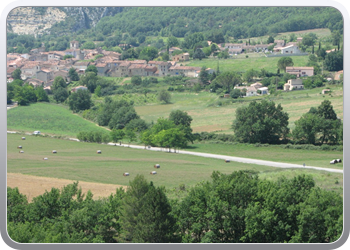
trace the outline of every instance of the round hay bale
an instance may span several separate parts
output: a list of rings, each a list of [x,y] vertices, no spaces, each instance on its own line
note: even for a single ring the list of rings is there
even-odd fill
[[[101,154],[101,150],[97,150],[97,154]]]
[[[227,159],[226,158],[225,162],[228,163],[231,161]]]
[[[52,150],[52,154],[53,152],[54,154],[58,152],[56,150]]]
[[[150,172],[151,175],[154,175],[158,173],[155,171]]]
[[[124,174],[123,172],[123,176],[129,176],[129,173],[125,172]]]
[[[343,161],[341,159],[337,159],[337,162],[340,163]]]
[[[24,140],[27,138],[23,137],[20,139]]]
[[[48,158],[46,157],[44,158],[42,159],[44,160],[48,160]]]
[[[21,145],[16,147],[19,149],[22,149],[22,146]]]
[[[160,168],[160,165],[159,164],[155,164],[154,167],[155,168]]]
[[[20,152],[19,150],[19,153],[23,153],[25,152],[21,150]]]

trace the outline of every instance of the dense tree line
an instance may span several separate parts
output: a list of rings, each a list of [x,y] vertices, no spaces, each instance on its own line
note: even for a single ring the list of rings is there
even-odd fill
[[[113,12],[114,16],[106,16],[100,19],[95,27],[90,26],[79,29],[79,20],[75,20],[73,15],[67,17],[67,20],[54,24],[51,28],[50,34],[39,35],[37,39],[29,35],[19,35],[12,33],[8,33],[7,38],[8,52],[28,53],[31,49],[39,47],[43,41],[47,50],[64,50],[69,47],[69,41],[73,39],[79,40],[84,48],[89,49],[94,48],[92,41],[102,41],[107,48],[114,48],[123,42],[136,47],[145,42],[145,38],[151,36],[174,37],[190,37],[196,32],[205,39],[218,43],[228,42],[227,37],[238,39],[276,34],[282,32],[288,32],[319,28],[328,28],[332,31],[338,31],[341,35],[343,31],[343,22],[341,13],[334,8],[320,7],[196,7],[125,7]],[[152,46],[157,48],[164,47],[164,43],[158,41]],[[189,44],[186,39],[180,46],[184,48],[189,48]],[[169,42],[168,46],[178,46],[177,42]],[[333,44],[337,45],[339,39],[335,35]],[[88,16],[84,18],[89,22]]]
[[[29,103],[42,102],[49,102],[49,98],[42,86],[35,88],[31,85],[27,83],[25,83],[20,79],[16,79],[12,81],[12,82],[7,84],[7,104],[12,104],[13,100],[17,102],[19,106],[20,105],[25,106],[31,104]]]
[[[188,189],[181,200],[168,198],[166,189],[147,181],[144,176],[137,175],[130,183],[127,190],[118,189],[106,199],[93,199],[93,195],[89,190],[85,196],[76,182],[59,189],[54,188],[35,198],[29,203],[25,195],[21,194],[17,188],[7,188],[7,227],[9,236],[15,241],[22,243],[179,243],[332,243],[341,236],[343,228],[343,204],[341,196],[331,191],[324,190],[316,186],[311,176],[301,175],[288,179],[284,177],[274,181],[260,179],[256,173],[247,171],[240,171],[229,174],[213,172],[210,181],[200,183]]]
[[[288,122],[289,118],[288,113],[284,112],[280,104],[276,106],[273,101],[264,100],[259,103],[255,101],[251,102],[248,106],[241,107],[236,110],[236,118],[233,123],[232,127],[235,133],[234,137],[236,141],[247,143],[257,143],[284,144],[291,142],[298,144],[309,144],[318,145],[329,144],[334,145],[343,143],[343,126],[342,122],[337,116],[329,100],[325,100],[316,108],[311,108],[309,112],[303,115],[295,124],[296,126],[292,133],[289,133]]]

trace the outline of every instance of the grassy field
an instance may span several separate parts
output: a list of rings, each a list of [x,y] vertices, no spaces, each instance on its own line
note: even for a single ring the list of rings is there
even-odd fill
[[[335,164],[329,164],[329,161],[333,159],[343,159],[343,152],[341,151],[308,150],[294,149],[289,148],[285,149],[281,147],[276,145],[272,145],[265,147],[257,147],[253,144],[237,144],[233,145],[225,144],[196,143],[197,144],[190,144],[188,149],[188,151],[201,152],[216,154],[220,154],[224,155],[248,158],[258,159],[270,161],[282,162],[303,165],[304,162],[308,166],[322,167],[338,169],[343,169],[343,163]]]
[[[209,180],[213,171],[219,171],[223,173],[229,173],[239,170],[253,170],[260,173],[261,178],[275,179],[283,175],[290,177],[297,174],[311,174],[318,185],[342,194],[342,174],[332,173],[321,171],[302,169],[297,170],[289,169],[281,169],[251,164],[245,164],[234,162],[226,163],[222,160],[170,153],[150,151],[90,143],[84,143],[44,137],[28,136],[24,142],[19,134],[7,134],[7,172],[71,180],[110,184],[127,185],[138,174],[144,174],[148,181],[153,181],[155,185],[161,185],[171,189],[183,184],[187,187],[192,186],[201,181]],[[18,153],[17,145],[22,145],[24,153]],[[152,168],[157,162],[162,167],[158,169]],[[149,175],[152,170],[157,170],[157,175]],[[130,172],[130,177],[121,176],[125,172]],[[96,150],[101,150],[103,154],[96,154]],[[57,154],[52,154],[51,150],[57,150]],[[42,159],[48,156],[48,160]]]
[[[220,99],[216,94],[206,92],[194,93],[182,93],[172,92],[172,104],[161,104],[157,103],[138,106],[134,107],[139,115],[148,122],[156,121],[158,117],[168,117],[171,111],[178,109],[185,111],[193,118],[192,125],[194,132],[210,131],[219,131],[227,133],[234,133],[230,128],[235,117],[235,112],[238,107],[248,105],[250,101],[262,98],[260,97],[255,97],[243,98],[241,103],[231,103],[227,105],[217,106],[218,101],[224,102],[229,100]],[[327,87],[300,91],[295,91],[284,93],[280,96],[272,96],[264,97],[272,100],[277,104],[281,104],[283,108],[289,115],[289,126],[292,130],[295,127],[294,122],[297,120],[312,107],[317,107],[326,99],[330,100],[338,117],[343,118],[343,91],[342,86],[327,86],[333,90],[332,95],[321,95],[322,89]]]
[[[11,109],[7,111],[7,129],[10,130],[32,132],[38,130],[45,134],[76,137],[77,133],[81,131],[101,131],[105,132],[106,130],[89,121],[83,119],[77,115],[74,114],[65,106],[47,103],[36,103],[29,106],[22,106]]]
[[[249,53],[247,59],[245,54],[238,55],[235,57],[227,59],[209,59],[195,60],[187,62],[182,63],[183,65],[199,67],[204,67],[211,68],[216,70],[219,62],[219,68],[221,72],[228,71],[244,72],[250,69],[259,70],[264,69],[270,72],[277,72],[277,62],[282,57],[266,57],[261,53]],[[295,67],[305,66],[308,61],[308,56],[293,56],[292,58]]]

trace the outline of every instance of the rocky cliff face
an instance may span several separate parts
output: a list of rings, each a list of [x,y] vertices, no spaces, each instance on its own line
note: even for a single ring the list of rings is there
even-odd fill
[[[62,21],[67,21],[68,25],[62,25],[74,32],[83,29],[94,27],[102,17],[115,15],[117,13],[123,11],[123,7],[17,7],[10,12],[7,19],[7,30],[19,34],[32,34],[36,35],[46,33],[50,33],[50,30],[53,25]]]
[[[10,12],[7,18],[7,30],[19,34],[42,34],[49,31],[53,24],[58,23],[56,22],[64,21],[67,15],[66,13],[62,11],[57,8],[49,7],[45,10],[40,12],[41,9],[37,10],[36,8],[30,7],[17,7]]]

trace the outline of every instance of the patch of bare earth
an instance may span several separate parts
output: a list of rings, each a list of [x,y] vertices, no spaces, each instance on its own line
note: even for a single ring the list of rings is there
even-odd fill
[[[13,188],[18,187],[20,193],[25,194],[29,202],[31,202],[33,198],[38,196],[44,194],[46,190],[49,191],[53,188],[57,188],[60,189],[74,182],[73,180],[62,179],[36,176],[19,174],[20,173],[7,173],[7,186]],[[113,193],[114,194],[118,188],[122,187],[126,190],[127,186],[109,184],[95,183],[89,182],[79,181],[78,187],[81,188],[83,193],[86,194],[89,189],[92,192],[94,200],[95,199],[106,197]]]

